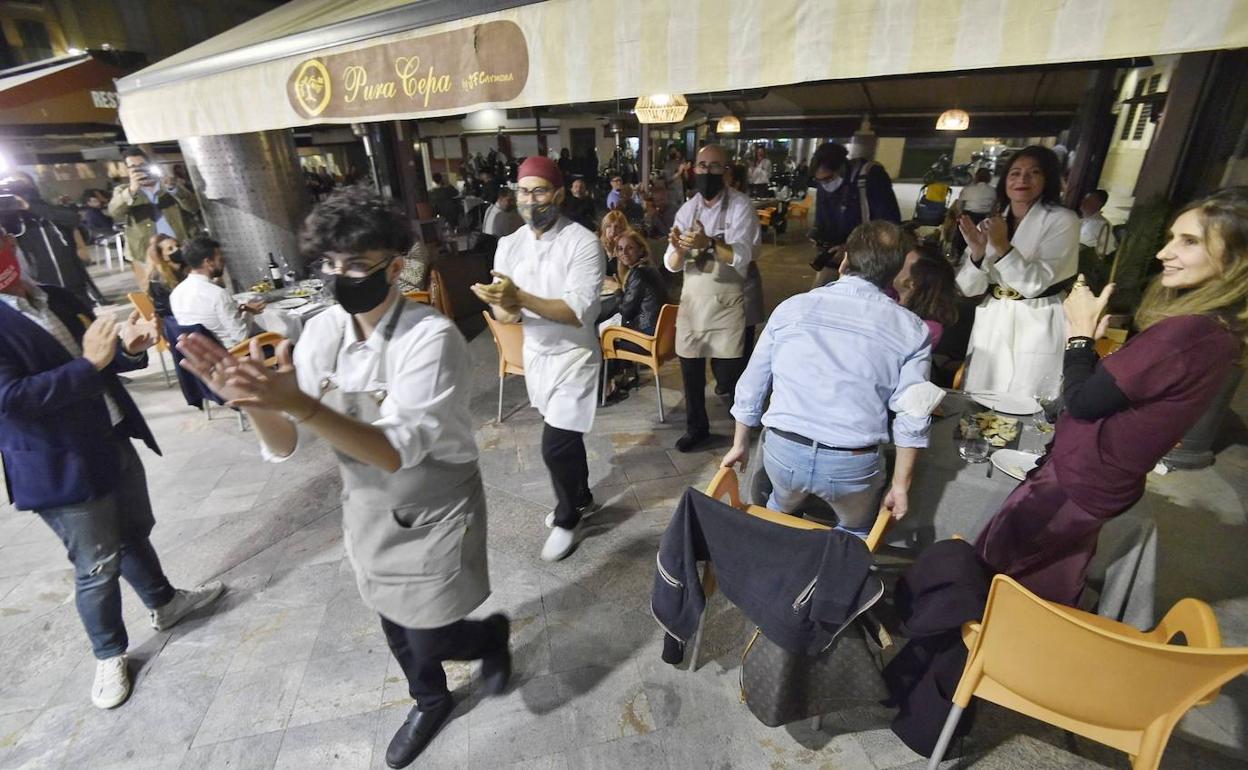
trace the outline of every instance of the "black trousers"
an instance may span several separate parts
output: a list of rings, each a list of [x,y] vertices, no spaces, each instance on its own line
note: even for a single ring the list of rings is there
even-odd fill
[[[542,456],[550,474],[557,501],[554,516],[554,525],[572,530],[580,520],[578,509],[592,500],[589,488],[587,457],[582,433],[561,429],[545,423],[542,436]]]
[[[389,648],[404,672],[409,684],[409,693],[421,711],[431,711],[442,707],[450,697],[442,662],[446,660],[475,660],[500,652],[508,646],[508,640],[499,638],[498,630],[483,621],[462,619],[446,626],[432,629],[410,629],[393,622],[382,616],[380,620]]]
[[[706,375],[706,359],[680,357],[681,368],[686,404],[686,422],[687,432],[691,434],[701,434],[709,432],[709,423],[705,403]],[[727,394],[733,394],[738,379],[743,371],[746,359],[742,358],[711,358],[711,366],[718,388]]]

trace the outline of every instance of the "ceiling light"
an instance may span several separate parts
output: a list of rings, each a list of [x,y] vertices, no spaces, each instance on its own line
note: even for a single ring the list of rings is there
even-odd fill
[[[71,47],[66,51],[70,55],[75,55],[75,56],[83,54],[84,50],[80,48],[76,47]]]
[[[731,113],[719,119],[716,126],[716,134],[723,134],[739,133],[741,130],[741,124],[739,119]]]
[[[686,98],[679,94],[655,94],[642,97],[638,99],[634,108],[634,112],[639,122],[646,124],[661,123],[675,123],[681,121],[687,113],[688,105]]]
[[[956,131],[968,130],[970,121],[969,115],[966,111],[959,109],[950,109],[942,113],[938,119],[935,126],[937,130]]]

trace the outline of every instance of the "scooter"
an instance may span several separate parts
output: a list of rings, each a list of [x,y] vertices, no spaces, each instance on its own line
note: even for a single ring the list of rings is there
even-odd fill
[[[945,182],[958,186],[964,186],[971,183],[976,166],[982,158],[982,154],[976,152],[969,163],[953,166],[949,154],[943,154],[932,165],[924,175],[923,180],[924,184],[929,184],[935,182]]]

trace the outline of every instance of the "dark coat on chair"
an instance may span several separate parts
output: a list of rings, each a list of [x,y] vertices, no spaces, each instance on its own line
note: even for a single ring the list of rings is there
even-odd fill
[[[113,492],[121,466],[114,439],[115,432],[141,440],[156,453],[160,453],[155,438],[116,374],[146,368],[148,355],[128,356],[118,340],[118,353],[110,366],[99,372],[85,357],[74,357],[52,334],[7,304],[0,303],[0,457],[3,461],[9,498],[18,509],[39,510],[80,503]],[[90,310],[70,292],[53,286],[42,286],[50,308],[80,344],[87,327],[81,318],[95,318]],[[114,429],[103,394],[109,393],[123,413],[123,421]]]

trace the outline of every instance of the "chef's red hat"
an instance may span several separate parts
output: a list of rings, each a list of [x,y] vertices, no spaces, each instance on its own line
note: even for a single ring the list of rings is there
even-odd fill
[[[517,180],[532,176],[545,179],[556,187],[561,187],[563,183],[562,175],[555,162],[546,156],[535,155],[527,158],[520,166],[517,173]]]

